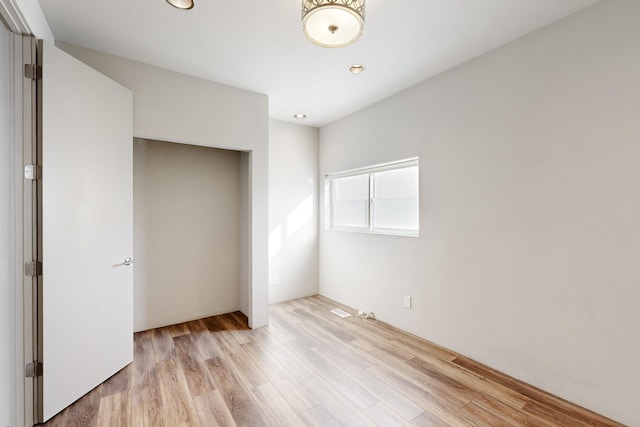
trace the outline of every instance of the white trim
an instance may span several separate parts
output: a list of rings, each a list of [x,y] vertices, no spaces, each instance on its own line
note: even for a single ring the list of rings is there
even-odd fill
[[[9,238],[11,250],[9,256],[8,274],[13,308],[12,313],[13,318],[11,324],[13,331],[13,336],[9,344],[13,366],[14,375],[11,380],[12,394],[10,403],[11,413],[9,418],[12,425],[24,425],[23,410],[24,406],[23,347],[23,304],[21,268],[22,256],[22,181],[18,171],[22,169],[22,85],[21,77],[22,51],[21,36],[11,32],[9,36],[8,50],[9,74],[9,151],[9,155],[12,160],[9,177],[10,205],[10,233]],[[4,25],[0,22],[0,28],[5,29]]]
[[[15,370],[14,384],[15,388],[12,402],[14,413],[12,418],[16,425],[24,425],[24,418],[21,410],[24,406],[24,387],[22,375],[22,364],[24,359],[22,348],[23,333],[22,324],[22,292],[21,279],[18,275],[18,266],[22,259],[22,241],[20,232],[22,227],[21,197],[22,193],[21,185],[16,176],[17,167],[22,160],[21,142],[22,138],[20,113],[21,109],[21,98],[22,86],[17,77],[18,66],[21,62],[21,55],[22,49],[20,36],[11,33],[11,41],[9,45],[11,74],[10,79],[11,83],[10,94],[11,103],[10,122],[10,144],[11,158],[15,160],[10,180],[11,204],[11,234],[10,239],[13,250],[10,256],[10,272],[11,282],[14,287],[14,319],[15,333],[13,343]]]
[[[0,0],[0,20],[4,21],[11,32],[24,35],[33,35],[40,39],[44,39],[51,43],[56,42],[53,34],[38,0]]]
[[[386,235],[390,236],[411,237],[419,237],[419,230],[407,230],[405,233],[400,230],[384,229],[373,229],[353,227],[335,227],[328,230],[333,231],[346,232],[364,234]]]
[[[419,165],[419,157],[413,157],[411,158],[390,162],[364,167],[333,173],[329,173],[325,175],[325,179],[330,180],[352,176],[375,173],[378,172],[403,168],[417,166]]]
[[[31,186],[26,186],[23,175],[24,164],[31,163],[33,130],[33,103],[32,82],[24,78],[24,64],[35,61],[34,38],[13,33],[12,38],[12,78],[13,84],[11,92],[12,104],[12,136],[11,143],[14,162],[12,178],[12,220],[14,231],[13,240],[14,248],[12,273],[15,286],[15,396],[16,426],[30,426],[34,424],[33,413],[33,380],[25,377],[25,364],[33,359],[32,308],[32,295],[31,282],[26,280],[23,274],[25,255],[31,252],[32,241],[31,216]]]
[[[25,18],[15,0],[0,0],[0,15],[8,27],[11,32],[21,34],[33,34]]]

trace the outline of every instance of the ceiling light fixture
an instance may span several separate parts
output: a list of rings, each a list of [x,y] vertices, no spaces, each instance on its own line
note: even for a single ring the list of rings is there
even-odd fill
[[[304,114],[298,113],[300,114],[295,114],[293,117],[297,119],[303,119],[307,117],[305,114]]]
[[[166,0],[168,3],[176,8],[185,10],[192,9],[194,6],[194,1],[192,0]]]
[[[302,0],[302,21],[303,31],[308,39],[315,44],[324,47],[336,48],[351,45],[361,37],[364,30],[365,8],[365,0]]]
[[[360,64],[354,64],[348,67],[349,72],[353,74],[359,74],[363,73],[366,69],[366,67],[364,65]]]

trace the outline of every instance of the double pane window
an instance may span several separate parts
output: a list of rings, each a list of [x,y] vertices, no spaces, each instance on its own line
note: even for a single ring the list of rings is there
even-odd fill
[[[329,207],[329,227],[336,230],[368,232],[385,234],[418,235],[419,227],[419,167],[417,159],[411,159],[327,176]]]

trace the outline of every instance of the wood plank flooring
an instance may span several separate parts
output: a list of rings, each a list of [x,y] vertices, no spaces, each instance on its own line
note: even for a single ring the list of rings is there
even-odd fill
[[[45,425],[53,426],[319,426],[620,426],[614,422],[486,367],[469,359],[382,323],[354,317],[343,319],[329,312],[335,307],[354,313],[351,309],[319,295],[270,306],[270,326],[250,331],[241,312],[218,316],[135,334],[135,354],[133,363],[99,386]]]

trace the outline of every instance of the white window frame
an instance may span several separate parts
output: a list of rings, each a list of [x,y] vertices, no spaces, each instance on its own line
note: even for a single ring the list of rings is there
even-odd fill
[[[397,170],[412,167],[417,167],[419,172],[419,161],[418,157],[406,159],[337,173],[327,174],[325,177],[325,202],[326,228],[335,231],[340,231],[390,235],[416,237],[419,237],[419,212],[418,215],[418,228],[409,230],[397,228],[378,228],[374,227],[375,201],[375,174],[381,172],[393,170]],[[337,179],[364,175],[369,175],[369,187],[368,192],[369,196],[368,211],[368,225],[363,227],[353,226],[338,226],[334,225],[334,216],[335,182]]]

